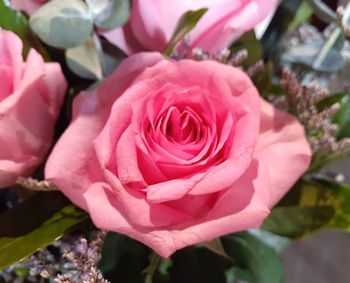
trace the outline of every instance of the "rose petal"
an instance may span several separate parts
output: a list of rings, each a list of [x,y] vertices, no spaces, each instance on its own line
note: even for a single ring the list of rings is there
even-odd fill
[[[109,114],[112,102],[127,89],[136,76],[146,68],[161,60],[161,55],[154,53],[141,53],[125,60],[120,66],[107,80],[94,91],[81,93],[74,101],[73,106],[73,118],[70,126],[62,136],[56,145],[47,162],[45,170],[45,177],[50,180],[58,187],[74,202],[82,208],[87,208],[83,196],[83,194],[92,183],[103,179],[101,166],[96,158],[95,147],[97,146],[97,151],[100,163],[105,164],[104,157],[105,149],[109,153],[110,147],[104,147],[104,143],[109,141],[108,135],[101,145],[97,144],[93,145],[92,142],[104,127]],[[104,94],[100,96],[100,92]]]
[[[119,208],[128,220],[131,223],[136,226],[147,228],[158,227],[163,227],[180,223],[186,222],[192,219],[190,216],[162,204],[153,204],[148,202],[145,195],[139,191],[134,189],[128,189],[123,186],[115,175],[108,170],[105,170],[105,176],[108,183],[112,188],[112,190],[119,204]]]
[[[280,111],[276,109],[266,101],[262,101],[262,110],[261,131],[255,153],[256,158],[264,162],[268,170],[271,180],[271,186],[272,190],[269,205],[271,207],[277,203],[280,199],[293,185],[309,166],[311,158],[311,149],[305,137],[305,133],[303,128],[296,118],[286,113]]]
[[[163,229],[156,228],[150,229],[137,229],[128,222],[120,212],[120,205],[118,199],[107,189],[100,185],[96,184],[84,193],[90,214],[95,225],[99,228],[122,233],[142,242],[150,247],[163,257],[168,257],[177,250],[193,244],[209,241],[221,235],[248,229],[260,227],[262,220],[267,216],[268,211],[258,198],[252,198],[248,206],[234,214],[228,215],[218,218],[206,218],[200,221],[190,222],[180,226],[174,226]]]
[[[101,32],[98,33],[102,35],[108,40],[108,41],[117,46],[128,55],[129,55],[143,51],[144,47],[140,44],[134,36],[131,30],[130,23],[126,23],[122,28],[119,28],[112,30]]]

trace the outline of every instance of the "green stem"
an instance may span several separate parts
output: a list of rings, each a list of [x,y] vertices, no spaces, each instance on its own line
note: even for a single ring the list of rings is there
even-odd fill
[[[338,27],[336,27],[328,39],[322,47],[318,54],[317,54],[316,58],[313,63],[313,67],[314,69],[318,69],[322,64],[326,58],[328,54],[334,46],[339,37],[341,36],[342,32],[340,28]]]
[[[152,283],[153,281],[153,277],[155,273],[158,268],[158,267],[162,260],[162,258],[155,253],[154,252],[151,256],[150,263],[146,270],[145,271],[146,275],[145,279],[145,283]]]
[[[94,31],[92,36],[94,45],[97,51],[100,64],[102,72],[102,77],[105,77],[106,73],[106,69],[104,61],[103,50],[101,42],[98,35],[97,35]]]
[[[337,16],[335,12],[326,5],[323,1],[319,0],[307,0],[307,1],[314,12],[317,16],[318,18],[327,23],[331,23],[337,20]]]

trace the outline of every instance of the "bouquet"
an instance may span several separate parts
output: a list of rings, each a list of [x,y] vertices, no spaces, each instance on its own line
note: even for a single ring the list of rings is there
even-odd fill
[[[228,282],[277,283],[286,281],[280,254],[293,240],[309,236],[323,228],[350,230],[350,189],[342,172],[329,169],[334,161],[344,159],[350,151],[350,95],[349,66],[350,6],[346,0],[334,5],[314,0],[283,1],[271,0],[165,1],[131,0],[0,0],[0,282],[104,283],[109,282]]]

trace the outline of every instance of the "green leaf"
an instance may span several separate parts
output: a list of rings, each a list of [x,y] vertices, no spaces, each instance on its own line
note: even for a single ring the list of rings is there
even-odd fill
[[[38,193],[27,199],[12,209],[0,214],[0,270],[9,266],[32,254],[39,249],[46,246],[62,235],[67,231],[76,225],[87,219],[87,215],[70,204],[62,197],[60,193]]]
[[[17,34],[22,40],[24,44],[24,49],[25,49],[24,53],[26,54],[29,49],[29,25],[27,20],[25,16],[19,12],[11,8],[7,0],[0,0],[0,27],[4,29],[9,30]]]
[[[211,251],[223,257],[228,258],[230,258],[229,257],[225,251],[220,238],[215,238],[215,239],[209,242],[204,243],[204,246],[208,248]]]
[[[322,111],[330,107],[336,103],[340,103],[343,98],[350,95],[349,93],[338,93],[340,94],[336,94],[328,96],[319,101],[316,106],[318,111]]]
[[[272,209],[270,216],[265,221],[261,228],[276,234],[293,238],[297,238],[311,234],[323,227],[332,227],[350,231],[350,188],[343,184],[339,184],[322,176],[308,180],[301,180],[282,201],[280,205]]]
[[[126,247],[129,240],[128,238],[122,235],[117,233],[109,232],[106,237],[103,244],[102,251],[102,257],[99,263],[99,269],[104,273],[106,273],[112,271],[115,266],[117,266],[118,262],[122,256],[123,256],[126,251]]]
[[[175,283],[227,283],[225,272],[232,267],[232,262],[223,257],[216,254],[203,247],[188,247],[177,252],[171,257],[172,263],[170,271],[170,282]],[[158,283],[162,281],[154,281]]]
[[[332,207],[306,207],[293,206],[289,207],[277,207],[273,209],[271,214],[265,221],[262,228],[271,232],[278,235],[293,238],[298,238],[313,232],[326,225],[334,215],[334,211]]]
[[[192,30],[193,30],[199,21],[207,11],[209,9],[205,8],[204,8],[194,11],[189,11],[184,14],[179,20],[176,27],[172,37],[169,42],[167,49],[165,51],[165,55],[170,56],[173,52],[177,44],[178,43]]]
[[[7,30],[10,30],[17,34],[23,40],[25,40],[27,35],[28,29],[28,22],[25,16],[21,13],[17,11],[10,6],[8,1],[4,0],[0,0],[0,27]]]
[[[245,48],[248,52],[248,58],[243,62],[245,66],[250,66],[260,60],[263,59],[263,48],[259,40],[257,39],[254,31],[250,31],[242,35],[238,40],[234,42],[230,48],[231,52],[234,53],[239,51]]]
[[[323,99],[317,103],[317,108],[320,112],[321,111],[331,106],[336,103],[340,103],[340,108],[338,112],[332,117],[332,122],[339,125],[340,128],[337,134],[337,138],[340,139],[348,137],[350,137],[350,93],[345,92],[347,93],[341,93],[332,95],[327,97]]]
[[[96,26],[102,29],[113,29],[123,25],[127,22],[129,17],[130,11],[130,5],[129,0],[87,0],[90,10],[94,16],[94,22]]]
[[[65,52],[65,56],[66,62],[71,71],[82,78],[94,80],[98,79],[99,80],[109,75],[114,71],[121,61],[122,59],[117,57],[115,54],[112,55],[107,52],[107,50],[103,50],[99,37],[95,34],[87,40],[85,44],[77,47],[67,49]]]
[[[249,230],[249,233],[255,237],[268,246],[275,250],[276,253],[280,254],[290,243],[290,239],[286,237],[282,237],[278,235],[259,229],[251,229],[253,230]]]
[[[288,27],[288,31],[293,31],[302,24],[304,23],[312,16],[313,12],[312,8],[310,6],[306,0],[303,0],[296,13],[294,19],[290,22]]]
[[[347,94],[342,96],[339,102],[340,104],[340,108],[333,118],[332,121],[340,126],[340,128],[337,134],[337,138],[340,139],[350,137],[350,94]]]
[[[249,282],[254,283],[278,283],[283,282],[283,267],[278,255],[272,248],[266,245],[252,234],[248,232],[241,232],[221,238],[226,251],[234,260],[238,266],[238,268],[249,271],[250,276],[245,275],[246,278],[251,277]]]
[[[40,8],[30,19],[30,25],[33,31],[39,36],[42,41],[51,46],[64,49],[78,46],[84,44],[93,31],[93,20],[88,8],[84,2],[80,0],[52,0]]]
[[[103,72],[98,50],[97,50],[93,40],[93,38],[89,38],[84,45],[72,48],[66,49],[65,54],[66,61],[69,68],[77,75],[83,78],[96,80],[95,79],[101,80],[103,76]]]
[[[0,0],[0,28],[11,31],[17,34],[21,39],[23,43],[23,53],[24,57],[26,57],[30,48],[33,47],[41,54],[46,61],[51,60],[47,52],[44,48],[39,40],[32,32],[29,27],[29,23],[26,17],[21,13],[12,8],[6,0]]]

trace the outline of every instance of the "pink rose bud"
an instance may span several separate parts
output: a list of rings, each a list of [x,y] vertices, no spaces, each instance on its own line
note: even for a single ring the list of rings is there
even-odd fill
[[[197,10],[203,8],[208,8],[207,12],[200,20],[195,28],[189,35],[189,48],[199,47],[213,53],[227,47],[244,33],[252,29],[266,17],[278,5],[278,0],[178,0],[174,1],[164,0],[133,0],[130,18],[127,24],[120,28],[103,33],[108,40],[120,48],[127,54],[131,54],[137,52],[146,50],[157,51],[164,51],[170,39],[181,16],[186,12],[190,10]]]
[[[31,15],[49,0],[11,0],[11,5],[18,10],[22,11],[29,15]]]
[[[211,240],[216,237],[233,232],[259,227],[269,213],[269,209],[288,191],[309,166],[311,152],[302,127],[293,116],[279,111],[262,99],[248,76],[239,69],[212,61],[199,62],[191,60],[174,61],[163,58],[159,53],[140,53],[127,58],[112,75],[104,81],[93,91],[81,93],[74,101],[72,122],[55,147],[46,166],[46,177],[76,204],[89,213],[97,227],[125,234],[144,243],[165,257],[186,246]]]
[[[22,60],[22,42],[14,33],[0,29],[0,151],[0,188],[14,184],[18,177],[30,174],[42,161],[49,148],[50,148],[56,122],[66,89],[66,82],[58,63],[45,63],[42,58],[35,50],[31,49],[28,55],[26,63]]]

